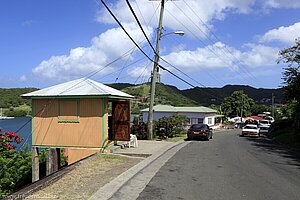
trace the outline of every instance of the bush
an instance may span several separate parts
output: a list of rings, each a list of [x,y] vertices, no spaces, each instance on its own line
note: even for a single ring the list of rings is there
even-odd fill
[[[131,134],[133,134],[137,136],[137,139],[142,140],[146,140],[147,138],[147,126],[146,124],[142,122],[142,123],[132,125],[131,128]]]
[[[182,116],[177,114],[175,114],[169,117],[163,117],[154,123],[155,128],[154,128],[156,136],[162,139],[165,139],[169,137],[174,137],[180,134],[181,131],[183,131],[184,127],[187,123],[188,122],[188,118],[186,116]]]
[[[15,191],[21,187],[27,184],[31,183],[31,152],[28,152],[26,149],[21,151],[16,151],[14,143],[20,144],[22,140],[15,132],[5,132],[3,135],[0,130],[0,198],[4,197]]]

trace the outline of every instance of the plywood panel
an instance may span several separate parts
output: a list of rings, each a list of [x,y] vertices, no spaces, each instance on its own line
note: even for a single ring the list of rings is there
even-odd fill
[[[33,120],[33,145],[42,146],[74,147],[102,147],[103,143],[107,138],[107,126],[102,127],[102,123],[106,120],[107,116],[106,111],[102,109],[105,104],[102,99],[80,99],[79,101],[80,107],[79,118],[79,122],[73,122],[59,123],[58,116],[58,99],[46,100],[33,100],[33,107],[35,116]]]
[[[99,150],[91,149],[79,149],[69,148],[66,150],[66,154],[68,158],[67,161],[68,161],[68,165],[69,165],[80,160],[96,153],[100,151]]]

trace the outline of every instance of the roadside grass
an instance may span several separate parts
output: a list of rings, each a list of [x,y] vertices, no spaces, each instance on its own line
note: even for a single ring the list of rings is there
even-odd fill
[[[66,174],[57,181],[42,189],[34,193],[25,199],[37,199],[36,197],[46,198],[51,197],[58,199],[68,200],[71,199],[88,199],[100,188],[128,169],[140,162],[142,159],[138,158],[134,158],[115,155],[107,154],[99,154],[89,160],[87,160],[82,163],[73,170]]]
[[[167,138],[166,141],[173,142],[175,142],[183,140],[187,138],[186,132],[187,133],[186,131],[182,131],[178,134],[174,136],[176,137],[171,138]]]

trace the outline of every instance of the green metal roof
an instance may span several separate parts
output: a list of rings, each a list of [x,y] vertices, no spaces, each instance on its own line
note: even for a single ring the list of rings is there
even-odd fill
[[[206,107],[202,106],[194,107],[176,107],[169,105],[155,105],[153,109],[154,109],[154,112],[167,112],[182,113],[187,112],[192,113],[190,112],[197,113],[217,113],[217,111],[213,109]],[[148,108],[141,110],[141,112],[148,112],[149,110],[149,108]]]

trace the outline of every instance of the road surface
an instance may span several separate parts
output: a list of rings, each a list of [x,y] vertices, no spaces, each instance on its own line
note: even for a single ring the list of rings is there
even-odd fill
[[[214,134],[214,139],[207,141],[192,141],[178,151],[161,167],[139,195],[138,199],[142,200],[149,199],[169,199],[173,200],[177,199],[226,200],[282,200],[286,199],[291,200],[300,200],[300,158],[299,153],[284,148],[271,142],[265,138],[248,138],[239,136],[240,130],[233,130]]]

